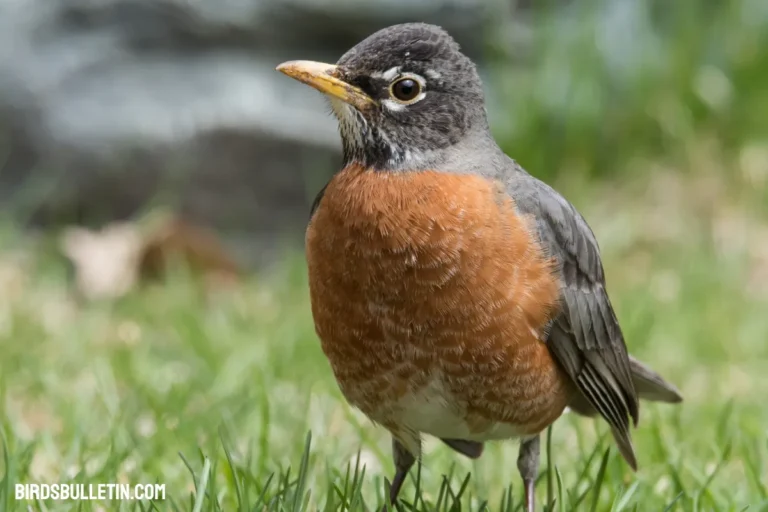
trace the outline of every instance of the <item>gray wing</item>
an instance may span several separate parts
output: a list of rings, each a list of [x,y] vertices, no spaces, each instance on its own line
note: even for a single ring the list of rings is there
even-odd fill
[[[609,423],[621,453],[632,467],[637,468],[629,430],[629,416],[637,425],[638,417],[638,398],[633,384],[625,341],[605,288],[604,274],[598,245],[593,233],[580,213],[555,190],[518,168],[518,172],[508,179],[508,191],[515,201],[520,212],[536,219],[540,241],[550,257],[555,257],[560,265],[562,274],[561,312],[553,321],[549,331],[548,346],[555,357],[575,383],[582,395]]]
[[[318,192],[311,205],[310,212],[310,216],[309,214],[310,220],[313,217],[315,212],[319,206],[321,201],[323,197],[328,184],[326,183],[319,192]]]

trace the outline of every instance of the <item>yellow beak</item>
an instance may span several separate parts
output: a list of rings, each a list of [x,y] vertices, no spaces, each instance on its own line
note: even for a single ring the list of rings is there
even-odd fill
[[[376,104],[374,100],[360,89],[345,82],[339,78],[339,71],[337,65],[308,61],[288,61],[277,66],[277,70],[330,96],[338,99],[360,110],[368,109]]]

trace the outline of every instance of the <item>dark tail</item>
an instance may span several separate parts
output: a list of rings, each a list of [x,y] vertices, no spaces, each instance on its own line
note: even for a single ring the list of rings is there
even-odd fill
[[[633,383],[640,399],[656,402],[673,403],[678,403],[683,401],[683,397],[675,386],[665,380],[657,373],[647,366],[630,355],[629,360]],[[580,393],[569,403],[569,408],[578,414],[591,417],[598,413]]]
[[[629,357],[630,367],[633,383],[638,396],[642,400],[670,403],[677,403],[682,402],[683,398],[675,386],[667,382],[657,373],[630,355]],[[629,437],[614,431],[613,435],[621,454],[632,468],[636,469],[637,465],[631,441]],[[570,409],[576,413],[585,416],[594,416],[598,413],[584,397],[578,392],[569,405]]]
[[[629,355],[630,361],[630,367],[634,384],[639,397],[646,400],[658,402],[673,403],[679,403],[683,401],[683,397],[675,386],[665,381],[660,375],[644,364]]]

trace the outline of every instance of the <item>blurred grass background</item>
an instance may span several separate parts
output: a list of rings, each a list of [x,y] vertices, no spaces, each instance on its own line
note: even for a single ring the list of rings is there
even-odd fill
[[[768,81],[768,35],[765,4],[758,0],[711,2],[688,0],[671,3],[662,0],[639,2],[575,2],[554,11],[551,2],[533,3],[524,46],[514,44],[514,31],[505,30],[489,40],[496,91],[509,108],[495,112],[496,130],[504,148],[542,177],[552,178],[575,169],[593,178],[608,178],[638,170],[627,163],[637,158],[684,160],[693,145],[703,137],[716,139],[728,157],[736,157],[750,142],[763,143],[768,130],[765,85]]]
[[[768,3],[761,0],[649,2],[535,2],[510,24],[487,32],[485,78],[493,104],[490,113],[497,141],[528,170],[556,187],[583,212],[600,241],[610,291],[631,351],[680,387],[686,401],[679,407],[645,405],[635,439],[641,469],[634,476],[613,450],[601,467],[603,451],[610,445],[604,424],[565,415],[553,428],[552,467],[543,461],[544,480],[536,489],[544,504],[548,478],[558,499],[554,510],[603,510],[768,511],[768,240]],[[274,263],[250,274],[240,287],[212,292],[181,268],[164,282],[138,287],[116,302],[83,302],[72,290],[71,267],[58,252],[55,231],[30,232],[7,218],[0,239],[0,415],[3,437],[0,508],[46,510],[315,510],[373,509],[383,496],[383,477],[392,478],[387,435],[343,402],[312,329],[302,252],[288,251]],[[471,464],[429,440],[418,492],[410,481],[403,494],[419,510],[449,510],[456,500],[464,509],[515,510],[522,494],[515,465],[516,443],[495,443],[480,460]],[[169,499],[154,503],[26,503],[13,500],[13,482],[166,482]],[[344,475],[358,454],[366,472],[361,484]],[[458,494],[468,471],[473,475],[459,498],[439,496]],[[504,497],[510,484],[513,505]]]

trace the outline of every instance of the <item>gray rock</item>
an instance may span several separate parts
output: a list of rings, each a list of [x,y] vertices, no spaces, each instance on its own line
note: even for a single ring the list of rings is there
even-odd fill
[[[223,230],[266,237],[268,246],[281,232],[300,234],[311,198],[338,163],[338,138],[335,125],[319,95],[273,71],[277,63],[296,58],[335,61],[345,50],[378,28],[399,22],[419,20],[441,24],[460,41],[468,54],[481,60],[485,29],[506,12],[504,3],[479,0],[217,0],[57,0],[5,0],[0,3],[0,149],[0,199],[4,209],[37,226],[54,226],[72,222],[94,225],[130,216],[153,201],[175,204],[197,220]]]

